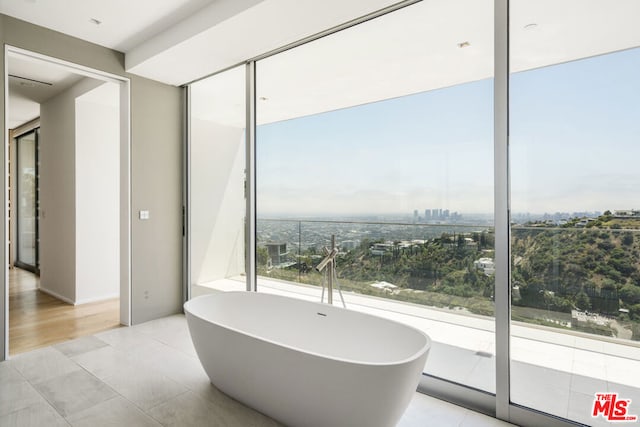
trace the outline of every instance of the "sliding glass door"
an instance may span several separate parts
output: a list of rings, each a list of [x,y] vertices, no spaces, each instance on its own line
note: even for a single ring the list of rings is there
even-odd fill
[[[511,232],[512,273],[511,396],[514,403],[590,425],[609,425],[614,421],[632,421],[640,412],[640,198],[640,173],[637,162],[640,157],[640,27],[636,24],[640,11],[639,2],[573,1],[544,2],[519,0],[511,2],[510,16],[511,36],[510,118],[512,223]]]
[[[17,198],[17,225],[16,266],[37,273],[39,269],[38,247],[39,239],[38,217],[39,213],[38,184],[38,129],[37,129],[16,138],[17,166],[16,182]]]
[[[435,344],[424,373],[493,393],[495,389],[493,229],[493,52],[492,2],[484,1],[467,5],[474,10],[459,14],[461,3],[441,0],[421,2],[256,62],[256,122],[257,288],[263,292],[288,292],[320,301],[325,277],[314,268],[335,241],[337,281],[343,294],[335,293],[332,300],[354,310],[374,308],[376,313],[412,324],[430,334]]]

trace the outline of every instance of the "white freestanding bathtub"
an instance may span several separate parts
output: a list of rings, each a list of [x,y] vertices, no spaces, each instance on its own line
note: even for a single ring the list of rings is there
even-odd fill
[[[421,331],[393,321],[328,305],[263,293],[247,292],[221,292],[194,298],[184,305],[190,332],[199,358],[212,383],[222,391],[249,406],[289,426],[320,427],[361,427],[394,426],[403,414],[417,387],[430,347],[430,339]]]

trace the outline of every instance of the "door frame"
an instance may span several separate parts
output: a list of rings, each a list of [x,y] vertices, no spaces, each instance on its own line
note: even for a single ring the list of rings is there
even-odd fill
[[[131,299],[131,99],[130,78],[106,72],[13,46],[5,45],[4,58],[5,95],[4,100],[5,111],[4,148],[5,161],[3,166],[4,176],[4,187],[3,191],[4,199],[4,272],[2,280],[4,289],[3,310],[4,316],[0,321],[3,338],[3,354],[0,354],[0,360],[7,360],[9,356],[9,289],[8,285],[9,265],[8,239],[9,235],[8,197],[8,167],[6,162],[9,152],[9,133],[7,127],[9,113],[8,108],[9,89],[8,66],[10,55],[18,55],[62,66],[77,74],[106,82],[119,84],[120,106],[120,258],[120,324],[130,326],[132,316]]]

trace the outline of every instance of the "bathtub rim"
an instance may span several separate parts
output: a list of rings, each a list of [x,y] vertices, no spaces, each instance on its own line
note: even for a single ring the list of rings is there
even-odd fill
[[[260,294],[258,292],[244,291],[218,291],[214,293],[202,295],[193,298],[183,304],[183,308],[186,314],[224,329],[253,338],[262,342],[281,347],[316,357],[349,364],[364,366],[392,367],[412,363],[430,352],[432,341],[428,335],[416,327],[394,320],[358,311],[350,310],[360,315],[383,320],[412,330],[416,332],[421,336],[425,338],[425,344],[410,356],[406,358],[385,362],[370,362],[328,355],[304,349],[265,338],[246,331],[223,324],[214,322],[195,314],[188,306],[192,301],[201,299],[214,298],[218,293],[227,294]],[[326,308],[338,310],[349,310],[342,307],[336,306],[331,306],[327,304],[274,294],[260,293],[262,295],[279,299],[286,299],[303,302]]]

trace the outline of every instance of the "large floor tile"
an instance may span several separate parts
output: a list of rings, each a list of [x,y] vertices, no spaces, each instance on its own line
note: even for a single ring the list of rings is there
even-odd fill
[[[605,366],[607,374],[607,381],[609,382],[627,385],[633,387],[637,387],[640,383],[640,363],[637,359],[637,353],[636,355],[636,359],[628,359],[617,357],[605,356]],[[636,348],[636,352],[640,352]]]
[[[482,414],[469,410],[467,410],[464,418],[459,425],[461,427],[509,427],[514,425],[486,415]]]
[[[416,393],[405,413],[397,425],[397,427],[414,427],[435,426],[448,427],[459,426],[465,417],[467,410],[456,405],[424,395]]]
[[[494,356],[478,356],[473,369],[464,382],[468,386],[493,393],[495,393],[496,388],[495,384],[496,360]]]
[[[464,384],[466,379],[470,377],[480,356],[476,356],[474,351],[458,349],[456,347],[440,343],[432,343],[432,347],[428,356],[425,368],[425,372],[430,373],[438,373],[438,375],[451,381]]]
[[[108,345],[107,343],[93,336],[87,336],[55,345],[54,347],[68,357],[72,357],[84,353],[100,348],[104,347]]]
[[[570,389],[571,391],[587,395],[594,396],[594,394],[598,392],[602,393],[607,392],[607,388],[608,386],[606,381],[598,378],[587,377],[587,376],[573,374],[571,377],[571,384]]]
[[[145,350],[137,354],[135,360],[144,360],[146,366],[157,371],[190,389],[194,387],[199,387],[203,380],[208,381],[208,377],[201,364],[199,359],[188,355],[181,351],[162,343],[160,349],[152,349],[146,346]]]
[[[80,370],[63,376],[60,376],[48,381],[36,384],[35,387],[64,417],[87,409],[106,400],[113,398],[116,394],[111,388],[95,377],[84,370]]]
[[[281,426],[277,422],[257,412],[238,403],[231,411],[227,410],[222,406],[201,398],[192,392],[188,392],[150,410],[149,414],[165,426],[170,427],[199,427],[207,425],[216,426],[270,427]]]
[[[133,404],[120,397],[115,398],[105,401],[90,408],[67,417],[67,421],[74,427],[118,426],[137,427],[160,427],[161,425],[143,412]]]
[[[137,332],[143,333],[175,349],[195,357],[196,354],[184,315],[180,314],[155,320],[134,326]]]
[[[558,371],[554,369],[548,369],[524,363],[516,362],[512,362],[511,367],[511,400],[515,403],[551,414],[559,417],[566,418],[567,414],[570,395],[571,374],[567,372]]]
[[[26,381],[24,377],[14,368],[10,364],[6,362],[2,362],[0,365],[0,385],[5,385],[9,384],[22,382]]]
[[[173,380],[152,369],[141,366],[125,365],[115,374],[105,378],[104,381],[117,392],[132,402],[140,408],[146,410],[163,403],[187,391],[185,387]]]
[[[60,414],[53,409],[48,403],[43,400],[42,401],[22,409],[0,417],[0,426],[7,427],[69,427],[69,425]]]
[[[47,381],[58,376],[81,370],[82,368],[59,351],[52,347],[48,347],[43,349],[37,350],[19,355],[7,362],[17,370],[32,384]]]
[[[233,425],[244,425],[271,426],[280,425],[279,423],[259,412],[228,396],[210,384],[209,391],[203,398],[210,401],[216,407],[216,413],[221,414],[224,419],[231,420]],[[198,396],[203,397],[202,393],[196,393]]]
[[[119,350],[110,346],[106,346],[101,348],[77,355],[72,358],[75,362],[91,373],[95,376],[101,379],[114,375],[120,371],[122,367],[132,364],[131,359],[127,354],[125,350]]]
[[[189,386],[189,390],[208,401],[214,402],[225,398],[232,399],[226,395],[210,383],[208,376],[206,378],[197,383],[194,383]]]
[[[136,330],[135,327],[129,327],[127,328],[118,328],[109,330],[96,334],[95,337],[96,337],[117,349],[128,351],[135,350],[147,345],[153,346],[158,344],[158,341]]]
[[[618,393],[618,397],[621,399],[630,399],[631,403],[628,411],[630,415],[636,415],[640,418],[640,387],[634,387],[622,384],[614,383],[608,383],[608,392],[613,393]],[[640,426],[640,421],[638,423]]]
[[[22,382],[0,383],[0,417],[30,406],[39,403],[45,402],[41,395],[34,389],[32,385],[25,381]]]
[[[600,427],[611,426],[612,424],[604,418],[600,416],[596,418],[592,417],[593,404],[594,400],[594,395],[590,394],[584,394],[576,392],[572,392],[569,402],[568,413],[568,418],[585,424],[594,427]]]

